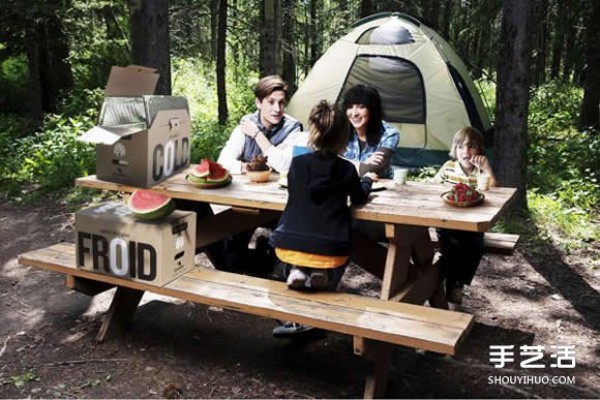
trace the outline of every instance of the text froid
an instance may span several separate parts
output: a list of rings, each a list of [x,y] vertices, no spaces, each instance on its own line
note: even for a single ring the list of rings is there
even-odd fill
[[[155,248],[150,244],[132,241],[127,241],[119,237],[114,237],[109,241],[103,236],[79,231],[77,234],[77,252],[78,256],[77,263],[77,268],[85,268],[85,255],[90,254],[92,262],[92,266],[95,271],[100,271],[122,277],[136,278],[141,280],[152,281],[156,278],[157,270],[157,253]],[[146,265],[146,260],[148,260],[149,265]]]

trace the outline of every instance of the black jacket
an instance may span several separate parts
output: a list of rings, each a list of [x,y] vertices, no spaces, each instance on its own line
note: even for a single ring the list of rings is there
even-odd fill
[[[318,151],[316,152],[294,157],[288,174],[288,199],[286,207],[276,229],[271,236],[271,244],[276,247],[317,254],[342,256],[349,255],[351,242],[352,217],[348,203],[348,196],[353,205],[359,205],[367,202],[372,183],[371,179],[367,177],[360,179],[355,168],[350,162],[335,155]]]

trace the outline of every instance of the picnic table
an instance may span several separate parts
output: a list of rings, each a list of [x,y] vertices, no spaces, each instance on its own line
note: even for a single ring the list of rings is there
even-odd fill
[[[391,182],[381,181],[388,189],[372,193],[367,204],[353,209],[353,217],[358,220],[375,221],[385,224],[385,230],[389,245],[385,248],[362,237],[355,238],[352,259],[359,265],[382,279],[381,299],[392,300],[421,304],[427,300],[435,306],[447,309],[443,294],[440,289],[437,271],[432,264],[434,251],[429,232],[429,227],[481,232],[487,232],[505,211],[514,197],[517,189],[496,187],[486,191],[483,203],[476,207],[454,207],[442,202],[441,195],[449,189],[447,185],[432,183],[408,181],[405,185],[395,185]],[[207,218],[197,240],[197,247],[202,247],[215,241],[274,219],[284,210],[287,200],[287,191],[274,178],[265,183],[253,183],[244,175],[235,175],[231,185],[218,189],[199,189],[185,180],[186,172],[182,172],[154,186],[150,190],[175,198],[228,206],[230,211]],[[76,184],[83,187],[122,192],[133,192],[137,187],[103,181],[93,175],[76,179]],[[408,283],[411,278],[421,284],[409,291]],[[426,284],[427,288],[419,287]]]
[[[361,267],[383,279],[379,300],[341,293],[306,294],[288,290],[283,283],[263,280],[219,271],[194,271],[161,289],[100,274],[90,277],[90,272],[73,269],[73,249],[53,249],[49,252],[27,253],[20,258],[21,263],[55,270],[68,275],[68,286],[91,293],[116,285],[118,289],[100,334],[101,338],[130,318],[145,289],[206,304],[218,305],[267,317],[290,320],[354,336],[354,352],[373,362],[365,385],[365,398],[380,397],[384,394],[392,353],[387,346],[392,343],[453,355],[473,323],[471,315],[449,311],[439,272],[434,260],[435,253],[429,231],[429,227],[481,232],[489,230],[508,207],[515,195],[516,188],[493,188],[486,192],[482,205],[470,208],[453,207],[442,201],[441,194],[450,188],[440,184],[408,181],[405,185],[394,186],[392,182],[383,182],[388,189],[372,193],[367,204],[352,209],[355,219],[384,223],[387,240],[386,245],[355,235],[351,258]],[[199,189],[186,180],[184,171],[148,189],[175,198],[228,206],[227,210],[198,221],[197,247],[201,248],[231,235],[275,221],[284,209],[287,201],[287,190],[279,185],[275,177],[267,183],[253,183],[244,175],[235,175],[230,185],[219,189]],[[93,176],[76,179],[78,186],[121,192],[133,192],[137,187],[102,181]],[[431,307],[421,307],[427,301]]]

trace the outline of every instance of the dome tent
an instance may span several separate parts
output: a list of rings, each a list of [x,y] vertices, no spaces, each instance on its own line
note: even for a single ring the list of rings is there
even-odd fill
[[[340,101],[342,93],[354,84],[363,83],[375,87],[381,95],[385,120],[400,129],[400,142],[394,158],[394,164],[409,166],[441,164],[447,159],[453,136],[459,129],[471,125],[484,133],[486,144],[490,144],[492,134],[490,121],[478,92],[464,64],[441,36],[413,17],[399,13],[381,13],[358,21],[351,32],[338,40],[321,56],[290,101],[287,112],[307,125],[308,115],[312,106],[322,99],[332,102]]]

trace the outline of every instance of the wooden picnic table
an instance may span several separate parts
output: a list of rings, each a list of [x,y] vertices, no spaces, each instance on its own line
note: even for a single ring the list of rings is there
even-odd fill
[[[431,304],[446,309],[443,293],[436,293],[431,286],[438,284],[434,278],[438,273],[432,266],[434,252],[428,231],[429,227],[481,232],[489,230],[510,204],[516,192],[514,188],[492,188],[485,192],[485,199],[481,205],[474,207],[454,207],[443,202],[441,195],[449,189],[448,185],[409,181],[404,185],[395,185],[391,182],[381,181],[388,189],[372,193],[367,204],[353,209],[353,216],[358,220],[382,222],[389,242],[387,249],[362,237],[355,239],[352,258],[360,266],[383,279],[381,298],[420,304],[429,299]],[[277,217],[284,210],[287,200],[287,190],[279,185],[275,173],[268,183],[253,183],[244,175],[234,175],[231,185],[217,189],[201,189],[185,180],[186,170],[148,189],[175,198],[228,206],[232,206],[232,212],[218,214],[206,221],[206,229],[201,229],[197,242],[200,247]],[[84,187],[123,192],[133,192],[137,187],[99,180],[94,175],[77,179],[76,184]],[[422,287],[407,291],[411,279],[417,279],[415,275],[420,275],[421,287],[429,278],[428,289]]]
[[[477,232],[484,232],[490,229],[507,208],[515,196],[516,188],[493,188],[485,192],[484,202],[476,207],[464,208],[451,206],[442,201],[441,194],[450,189],[448,185],[409,181],[404,185],[395,186],[392,182],[382,181],[387,190],[373,192],[368,203],[362,206],[353,208],[353,217],[359,220],[380,222],[384,224],[388,242],[385,246],[355,234],[351,257],[354,262],[382,279],[381,300],[423,305],[427,300],[432,307],[447,309],[447,304],[438,269],[434,261],[434,250],[429,233],[429,227],[454,229]],[[201,189],[185,180],[186,170],[148,189],[178,199],[184,199],[232,207],[231,209],[197,222],[201,227],[196,244],[200,247],[263,223],[275,221],[285,207],[287,199],[287,190],[279,185],[275,173],[271,181],[264,183],[253,183],[244,175],[234,175],[231,185],[217,189]],[[382,397],[390,364],[390,352],[383,343],[354,336],[354,352],[372,361],[373,367],[367,378],[364,397]],[[77,186],[123,192],[133,192],[137,187],[98,180],[94,175],[76,179]]]

